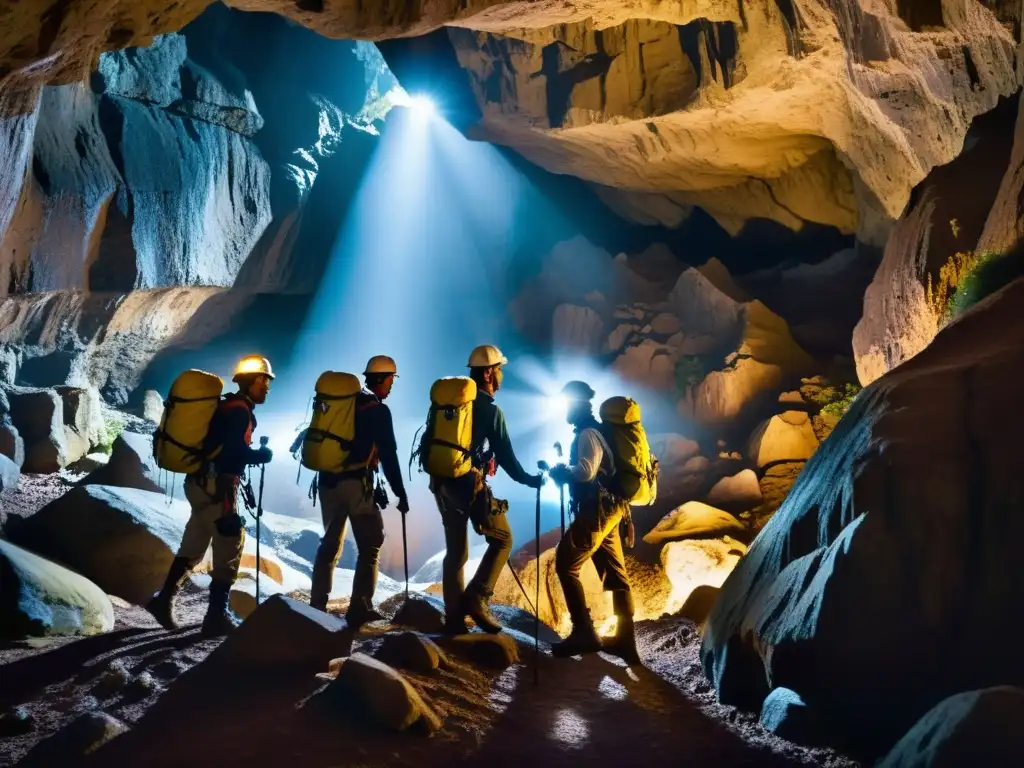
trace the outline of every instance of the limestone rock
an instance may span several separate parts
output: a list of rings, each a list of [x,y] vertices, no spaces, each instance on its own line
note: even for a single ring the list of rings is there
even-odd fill
[[[157,493],[164,493],[157,481],[160,472],[153,455],[152,437],[124,431],[113,442],[109,461],[103,466],[95,470],[77,483],[81,485],[102,485],[137,489]]]
[[[975,249],[979,252],[990,251],[1001,252],[1013,247],[1024,235],[1024,220],[1019,213],[1016,202],[1024,190],[1024,108],[1024,101],[1018,100],[1018,110],[1014,127],[1012,153]]]
[[[159,425],[163,417],[164,409],[163,398],[159,393],[154,390],[146,390],[143,395],[143,399],[142,412],[143,418],[152,423]]]
[[[0,344],[0,391],[2,391],[2,385],[14,385],[16,382],[18,368],[21,362],[21,353],[20,349],[14,346],[6,344]],[[4,396],[0,394],[0,412],[6,411],[4,407],[5,401]]]
[[[711,539],[672,541],[665,544],[661,551],[661,565],[671,585],[671,593],[663,610],[668,613],[674,613],[682,607],[695,589],[703,585],[720,587],[746,552],[746,546],[727,535],[719,539]]]
[[[17,429],[12,423],[6,424],[0,423],[0,455],[3,455],[10,459],[19,469],[23,466],[25,459],[25,446],[24,441]]]
[[[650,338],[645,338],[638,343],[627,347],[616,359],[612,369],[626,380],[659,392],[672,393],[676,391],[675,361],[676,357],[671,348]]]
[[[63,403],[63,422],[68,455],[68,464],[86,456],[92,449],[100,447],[105,437],[105,426],[99,391],[91,387],[84,388],[76,387],[60,386],[55,388]]]
[[[435,601],[427,597],[414,594],[410,594],[392,620],[392,623],[398,626],[409,627],[423,633],[432,634],[440,633],[444,625],[443,603],[439,606]]]
[[[648,533],[642,539],[649,544],[659,544],[693,538],[716,537],[730,534],[735,535],[745,530],[743,524],[732,515],[701,502],[692,501],[686,503],[669,513]]]
[[[448,663],[443,654],[433,641],[414,632],[402,632],[402,633],[385,635],[380,647],[374,655],[375,658],[385,664],[421,674],[429,674]]]
[[[8,390],[12,421],[25,442],[25,461],[22,470],[33,473],[54,473],[70,462],[63,420],[63,404],[59,395],[53,390],[18,388]]]
[[[780,463],[802,461],[810,458],[818,448],[818,442],[810,418],[805,411],[787,411],[764,422],[753,432],[748,444],[748,457],[761,469]]]
[[[1024,713],[1024,690],[1016,687],[1002,686],[956,694],[939,703],[922,717],[892,749],[879,764],[879,768],[902,768],[913,766],[944,768],[969,764],[988,765],[1018,765],[1024,762],[1024,739],[1020,727]]]
[[[1024,533],[1024,519],[1006,513],[1008,499],[1024,498],[1024,467],[1017,445],[1024,423],[1024,415],[1006,407],[1024,363],[1018,339],[1024,331],[1024,280],[1018,280],[958,317],[923,351],[865,388],[832,434],[808,462],[786,502],[765,527],[725,583],[704,632],[703,665],[723,702],[756,708],[767,694],[766,683],[792,689],[826,721],[840,739],[891,745],[929,708],[953,693],[998,679],[1015,686],[1024,683],[1024,661],[1019,653],[1020,616],[1006,608],[1024,599],[1024,585],[1017,568],[1017,542]],[[965,444],[972,444],[972,460],[964,461]],[[985,653],[977,653],[978,637],[984,637]]]
[[[103,590],[138,605],[144,604],[161,586],[178,546],[190,512],[187,503],[180,501],[169,502],[166,496],[139,490],[92,485],[71,489],[7,533],[12,542],[65,564],[97,584]]]
[[[773,513],[782,505],[801,472],[805,466],[805,462],[799,462],[786,462],[768,467],[760,479],[759,484],[763,499],[763,503],[758,512],[759,519]]]
[[[753,470],[745,469],[735,475],[724,477],[717,482],[708,492],[705,501],[710,506],[719,508],[725,511],[738,514],[752,509],[760,505],[763,499],[757,475]]]
[[[810,357],[794,342],[785,322],[757,300],[741,307],[738,344],[730,348],[736,351],[726,356],[723,369],[712,371],[695,387],[686,392],[678,404],[680,414],[706,425],[726,423],[743,417],[768,397],[775,398],[781,388],[807,371],[813,363]]]
[[[0,492],[12,490],[17,487],[20,480],[20,471],[17,464],[0,452]]]
[[[743,318],[743,305],[731,298],[717,287],[714,282],[696,269],[689,268],[680,275],[672,291],[671,298],[674,313],[687,333],[694,335],[707,335],[728,345],[735,341],[742,328]]]
[[[351,645],[351,636],[343,620],[313,608],[306,604],[282,595],[275,595],[265,601],[219,646],[209,659],[216,665],[252,668],[284,668],[313,672],[323,670],[331,659],[348,655]]]
[[[253,613],[257,607],[256,583],[254,575],[250,572],[241,572],[239,577],[232,585],[229,595],[229,607],[240,619],[245,619]],[[259,599],[261,604],[274,595],[285,594],[280,583],[270,578],[262,577],[260,581]],[[198,568],[196,572],[201,572]]]
[[[110,631],[114,624],[113,608],[106,594],[89,580],[55,563],[0,539],[0,627],[8,639],[19,639],[25,636],[76,634],[89,635]]]
[[[556,349],[583,354],[594,354],[599,351],[604,335],[604,324],[599,314],[589,307],[582,307],[569,304],[560,304],[555,310],[553,319],[552,340]]]
[[[324,692],[326,696],[349,703],[354,708],[367,714],[382,726],[395,731],[403,731],[421,721],[428,733],[438,730],[442,724],[441,719],[401,674],[380,661],[361,653],[356,653],[342,663],[336,678]]]
[[[449,644],[453,652],[483,666],[495,669],[504,669],[520,661],[519,648],[515,640],[511,635],[504,633],[493,635],[480,632],[475,632],[468,634],[457,635],[449,639]]]

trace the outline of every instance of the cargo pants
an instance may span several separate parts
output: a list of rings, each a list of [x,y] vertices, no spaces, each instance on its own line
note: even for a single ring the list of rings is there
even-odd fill
[[[377,585],[380,553],[385,537],[382,515],[375,503],[370,483],[361,478],[345,478],[334,483],[319,482],[319,495],[325,532],[318,548],[313,567],[310,604],[315,607],[325,608],[332,586],[335,567],[341,555],[348,522],[351,521],[358,554],[352,589],[351,602],[363,601],[370,604]]]
[[[632,592],[624,557],[620,528],[628,511],[628,504],[601,490],[587,495],[580,502],[576,515],[556,549],[555,568],[575,627],[590,616],[585,603],[585,591],[579,575],[587,559],[592,559],[605,591],[620,592]]]
[[[186,525],[177,556],[188,560],[190,570],[201,562],[212,542],[212,562],[211,579],[232,584],[237,576],[243,551],[245,533],[243,528],[236,536],[224,536],[217,530],[216,521],[223,516],[236,513],[237,505],[234,488],[230,490],[228,505],[218,498],[216,480],[188,475],[184,484],[186,498],[191,507],[191,515]]]
[[[494,586],[511,553],[512,545],[512,533],[506,518],[507,503],[493,498],[480,473],[474,471],[456,480],[432,479],[431,486],[444,527],[446,550],[442,566],[442,584],[446,615],[461,617],[461,602],[466,591],[488,598],[493,594]],[[463,568],[468,559],[468,524],[471,520],[477,533],[484,536],[488,547],[467,589],[464,586]]]

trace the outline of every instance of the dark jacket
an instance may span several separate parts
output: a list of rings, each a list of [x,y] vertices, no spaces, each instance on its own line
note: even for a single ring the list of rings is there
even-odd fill
[[[327,484],[332,484],[343,478],[363,476],[377,471],[379,464],[390,487],[399,498],[406,498],[406,492],[402,478],[397,446],[390,409],[372,393],[364,391],[357,395],[355,422],[355,436],[352,449],[349,454],[349,461],[354,464],[361,464],[369,460],[367,468],[331,475],[320,473]]]
[[[257,424],[254,414],[254,404],[246,397],[237,393],[230,393],[222,399],[212,418],[204,447],[207,454],[221,447],[220,451],[212,461],[216,473],[223,475],[241,476],[248,465],[258,464],[259,452],[251,448],[252,437]]]
[[[515,482],[526,485],[533,483],[533,478],[520,464],[514,452],[508,432],[506,420],[499,406],[495,404],[493,396],[479,391],[473,405],[473,430],[471,452],[475,458],[483,455],[483,447],[486,440],[497,463]]]

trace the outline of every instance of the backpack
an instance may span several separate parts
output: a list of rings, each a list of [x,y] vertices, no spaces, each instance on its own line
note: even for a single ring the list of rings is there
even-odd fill
[[[224,383],[218,376],[201,370],[191,369],[180,374],[172,383],[169,395],[164,404],[165,409],[153,441],[153,455],[159,467],[174,473],[191,474],[198,472],[207,458],[204,445],[212,419],[220,403]]]
[[[625,499],[633,506],[648,506],[654,503],[657,497],[658,459],[651,453],[648,440],[642,424],[640,406],[628,397],[612,397],[602,403],[599,410],[601,421],[601,431],[613,453],[616,471],[610,481],[611,491]]]
[[[434,382],[430,391],[431,404],[423,436],[417,451],[421,468],[431,476],[454,479],[466,475],[472,467],[471,449],[473,425],[473,404],[477,395],[476,381],[468,377],[444,377]]]
[[[348,463],[349,454],[352,449],[355,436],[355,416],[357,408],[357,398],[362,390],[358,377],[349,373],[326,371],[320,375],[316,383],[310,424],[302,438],[301,465],[317,472],[338,473],[355,466]]]

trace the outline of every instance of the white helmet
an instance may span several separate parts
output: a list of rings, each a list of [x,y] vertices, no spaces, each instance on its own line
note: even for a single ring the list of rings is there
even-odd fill
[[[259,356],[247,356],[240,361],[237,366],[232,380],[237,383],[240,378],[256,374],[265,375],[271,379],[275,379],[269,360]]]
[[[367,363],[364,371],[364,375],[373,374],[392,374],[398,377],[396,363],[391,357],[383,355],[379,355],[371,358]]]
[[[508,363],[508,360],[496,346],[490,345],[477,346],[471,353],[467,365],[470,368],[484,368],[494,366],[499,364],[504,365]]]

